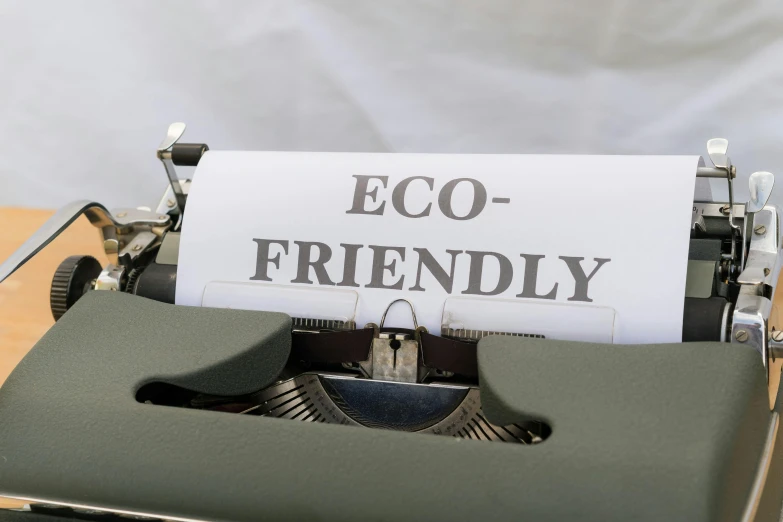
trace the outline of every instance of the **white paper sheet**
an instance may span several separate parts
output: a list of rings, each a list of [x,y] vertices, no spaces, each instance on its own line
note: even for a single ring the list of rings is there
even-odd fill
[[[615,343],[680,342],[691,208],[698,156],[589,156],[364,154],[280,152],[209,152],[202,158],[191,187],[181,238],[176,303],[200,307],[208,284],[227,282],[304,289],[333,290],[339,302],[357,292],[356,324],[377,323],[392,300],[404,298],[414,305],[419,324],[439,334],[446,299],[467,298],[526,302],[567,306],[570,315],[576,306],[612,308],[615,314],[612,338]],[[411,327],[408,307],[394,306],[389,313],[385,325]]]

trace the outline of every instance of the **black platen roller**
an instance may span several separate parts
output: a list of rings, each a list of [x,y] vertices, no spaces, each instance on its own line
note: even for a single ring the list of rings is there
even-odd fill
[[[703,298],[686,298],[684,308],[682,342],[720,341],[722,337],[722,325],[725,308],[732,305],[723,297]],[[175,303],[177,265],[152,263],[139,273],[134,275],[129,282],[127,291],[133,294],[165,303]]]
[[[177,265],[168,265],[152,263],[134,277],[127,290],[128,292],[136,295],[165,303],[174,304],[175,298],[177,269]]]
[[[171,153],[171,158],[173,163],[178,166],[197,166],[204,153],[210,149],[206,144],[182,143],[177,143],[172,146]]]
[[[725,308],[732,305],[723,297],[712,297],[710,298],[685,298],[682,339],[683,342],[715,341],[721,341],[723,336],[722,327]]]

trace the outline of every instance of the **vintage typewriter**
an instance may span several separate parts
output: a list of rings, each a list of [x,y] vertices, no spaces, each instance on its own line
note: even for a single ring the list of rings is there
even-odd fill
[[[156,207],[109,210],[97,202],[79,201],[60,210],[0,268],[1,282],[83,214],[98,228],[110,265],[85,255],[66,258],[51,279],[51,310],[57,322],[0,387],[0,495],[26,501],[24,509],[0,510],[0,520],[302,520],[779,520],[783,503],[783,437],[777,435],[783,396],[770,407],[770,371],[783,346],[783,323],[774,300],[781,265],[779,212],[769,202],[774,175],[758,171],[749,177],[750,201],[735,204],[732,186],[736,173],[723,138],[708,141],[709,167],[702,162],[696,177],[725,179],[729,202],[693,201],[682,344],[622,346],[557,340],[557,335],[525,335],[487,329],[470,309],[445,310],[442,331],[433,333],[418,325],[411,303],[395,302],[392,306],[411,306],[410,325],[357,324],[349,318],[328,320],[277,313],[174,305],[180,233],[190,181],[178,179],[174,166],[196,166],[208,146],[179,142],[185,125],[173,124],[157,151],[170,182]],[[674,262],[650,238],[650,254]]]

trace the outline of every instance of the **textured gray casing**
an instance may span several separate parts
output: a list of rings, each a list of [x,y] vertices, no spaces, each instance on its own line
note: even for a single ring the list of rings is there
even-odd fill
[[[488,420],[500,425],[526,418],[546,420],[554,432],[545,444],[571,448],[560,469],[566,475],[589,479],[579,487],[585,500],[602,498],[600,519],[610,519],[619,511],[657,514],[652,520],[737,520],[744,509],[766,437],[770,417],[767,390],[759,353],[748,347],[723,343],[693,343],[623,346],[490,337],[482,341],[479,356],[482,384],[482,402]],[[525,365],[524,379],[518,379],[514,364]]]
[[[91,292],[62,318],[19,365],[0,392],[0,493],[209,520],[539,520],[689,520],[736,520],[744,505],[767,430],[769,415],[763,372],[757,352],[740,346],[715,343],[643,346],[613,346],[493,337],[479,343],[479,363],[486,413],[493,422],[509,423],[527,417],[548,419],[555,432],[540,446],[495,443],[138,404],[133,395],[142,384],[159,380],[211,393],[244,393],[267,384],[280,369],[290,347],[289,318],[278,314],[178,307],[107,292]]]

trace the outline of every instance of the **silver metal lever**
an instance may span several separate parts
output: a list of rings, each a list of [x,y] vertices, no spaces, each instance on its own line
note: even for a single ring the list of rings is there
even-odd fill
[[[110,212],[101,204],[87,200],[81,200],[69,204],[59,210],[48,220],[18,249],[5,261],[0,266],[0,283],[12,274],[59,235],[66,228],[83,214],[87,216],[91,223],[99,228],[109,226],[114,227]]]
[[[186,201],[186,197],[179,181],[172,158],[172,147],[177,143],[184,133],[186,128],[185,123],[179,122],[170,124],[166,136],[157,148],[157,156],[163,164],[173,192],[180,213],[183,213]]]
[[[749,178],[749,193],[750,199],[746,205],[746,213],[754,213],[759,211],[764,208],[770,197],[774,186],[775,178],[774,174],[766,171],[759,171],[751,174]]]
[[[714,138],[707,141],[707,150],[711,161],[716,168],[722,170],[728,182],[728,191],[730,208],[729,219],[729,223],[732,229],[739,231],[740,227],[734,223],[734,214],[733,209],[734,205],[733,188],[733,178],[735,174],[735,169],[732,165],[727,153],[728,145],[728,140],[723,138]]]
[[[119,245],[117,231],[134,227],[141,224],[151,227],[166,227],[170,225],[170,219],[168,215],[161,215],[151,212],[131,209],[113,214],[105,208],[102,204],[87,200],[80,200],[69,204],[59,210],[36,231],[29,239],[6,260],[0,266],[0,283],[12,274],[52,241],[80,216],[85,215],[93,226],[100,229],[104,242],[104,248],[110,257],[113,251],[115,259],[110,260],[117,265],[117,256]]]
[[[745,206],[745,222],[750,224],[750,242],[748,254],[745,260],[742,270],[737,279],[737,283],[755,285],[764,283],[767,279],[777,260],[780,247],[778,243],[777,215],[772,216],[772,211],[765,211],[764,208],[771,194],[774,184],[774,174],[764,171],[752,173],[749,179],[749,191],[750,199]]]
[[[728,146],[728,140],[723,138],[714,138],[707,141],[707,149],[708,155],[715,168],[723,171],[728,183],[729,209],[728,221],[732,231],[731,254],[731,262],[735,264],[736,258],[735,236],[743,237],[742,230],[734,221],[734,206],[733,179],[736,174],[736,169],[732,164],[727,154]],[[744,247],[742,247],[740,255],[739,269],[741,270],[744,265]]]

